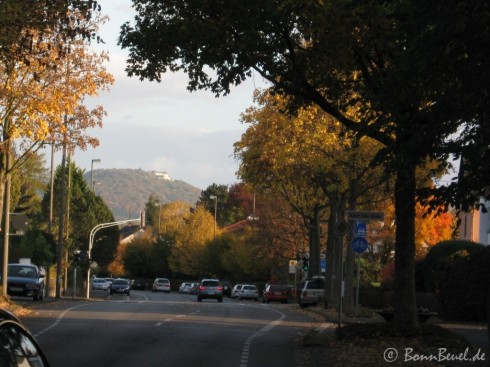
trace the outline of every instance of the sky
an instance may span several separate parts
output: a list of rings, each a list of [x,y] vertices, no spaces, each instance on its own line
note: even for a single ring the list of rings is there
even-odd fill
[[[100,163],[94,161],[93,166],[95,176],[97,169],[128,168],[149,171],[166,171],[174,180],[182,180],[202,190],[214,183],[228,185],[238,182],[236,175],[238,165],[233,156],[233,144],[240,139],[247,127],[240,122],[240,114],[253,105],[253,93],[256,88],[266,85],[256,77],[233,89],[228,96],[217,98],[209,91],[189,92],[186,88],[188,79],[185,74],[170,73],[163,76],[161,83],[145,81],[141,82],[137,77],[129,78],[124,71],[128,52],[116,45],[120,27],[124,22],[133,20],[135,14],[131,6],[131,0],[99,0],[103,13],[109,16],[110,20],[100,28],[100,32],[105,44],[92,46],[108,50],[110,60],[106,66],[116,79],[108,92],[103,92],[95,99],[90,101],[103,106],[109,116],[104,117],[103,127],[89,130],[88,134],[99,138],[100,144],[97,148],[89,148],[85,151],[76,151],[73,158],[77,166],[90,172],[93,159],[100,159]],[[59,161],[60,157],[54,159]]]

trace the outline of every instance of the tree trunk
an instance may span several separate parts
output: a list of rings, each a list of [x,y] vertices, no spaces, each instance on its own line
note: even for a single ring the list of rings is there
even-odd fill
[[[415,173],[416,167],[414,163],[408,161],[410,158],[405,161],[399,161],[395,186],[396,237],[395,254],[394,309],[395,324],[402,329],[414,329],[418,327],[417,310],[415,292],[415,214],[415,196],[416,186]],[[399,156],[403,155],[399,152]]]
[[[319,217],[320,213],[320,209],[318,205],[315,205],[313,215],[314,216],[310,219],[309,228],[310,253],[309,260],[309,265],[308,276],[310,277],[317,276],[321,275],[320,262],[320,219]]]
[[[4,122],[3,131],[2,141],[3,143],[0,147],[0,215],[0,231],[3,235],[5,230],[4,219],[4,214],[5,192],[8,170],[8,158],[9,154],[8,150],[10,145],[10,143],[6,141],[7,136],[6,136],[5,132],[8,127],[8,121],[7,118]],[[2,290],[3,295],[6,296],[7,294],[6,288],[7,270],[7,265],[9,261],[8,256],[8,245],[2,240],[2,249],[1,253],[2,263]]]
[[[345,290],[344,303],[346,311],[352,310],[354,306],[354,301],[355,295],[354,288],[356,283],[355,258],[356,255],[350,244],[351,244],[355,236],[355,229],[356,221],[350,221],[349,224],[351,227],[351,231],[347,234],[346,239],[347,244],[345,248],[346,249],[345,272]],[[349,210],[356,211],[357,191],[357,184],[355,181],[351,181],[349,191]]]
[[[324,307],[328,308],[332,305],[336,305],[335,301],[337,298],[333,293],[333,283],[335,278],[335,265],[334,256],[336,245],[337,240],[338,242],[338,236],[335,229],[336,223],[336,212],[331,207],[330,212],[328,219],[328,223],[326,247],[326,262],[325,285],[325,290]]]
[[[337,197],[330,197],[330,215],[328,223],[327,256],[327,270],[325,284],[325,306],[336,306],[339,304],[341,281],[340,277],[341,271],[341,266],[343,266],[343,260],[341,256],[343,243],[343,238],[339,233],[337,227],[338,223],[343,219],[345,204],[345,198],[339,194]]]

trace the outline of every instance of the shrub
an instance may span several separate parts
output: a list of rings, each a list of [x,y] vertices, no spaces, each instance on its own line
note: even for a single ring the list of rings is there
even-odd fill
[[[464,321],[482,321],[487,319],[490,276],[490,248],[468,241],[444,241],[432,248],[422,264],[424,277],[424,283],[426,290],[436,293],[441,305],[441,314],[444,319]]]

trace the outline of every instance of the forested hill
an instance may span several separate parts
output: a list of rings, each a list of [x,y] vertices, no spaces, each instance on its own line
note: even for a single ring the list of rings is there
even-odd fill
[[[115,219],[120,220],[130,219],[139,217],[139,212],[145,208],[145,204],[151,195],[155,197],[162,203],[166,203],[176,201],[182,201],[187,202],[193,205],[198,201],[202,190],[183,181],[175,180],[167,180],[157,176],[152,172],[134,169],[95,169],[93,172],[94,188],[95,192],[103,198],[108,207],[112,209]],[[91,175],[90,171],[84,174],[86,180],[90,183]]]

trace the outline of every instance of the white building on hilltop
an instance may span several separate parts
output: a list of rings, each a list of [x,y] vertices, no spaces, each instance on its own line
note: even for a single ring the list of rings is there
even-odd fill
[[[165,172],[153,171],[152,172],[155,178],[170,181],[172,181],[172,177]]]

